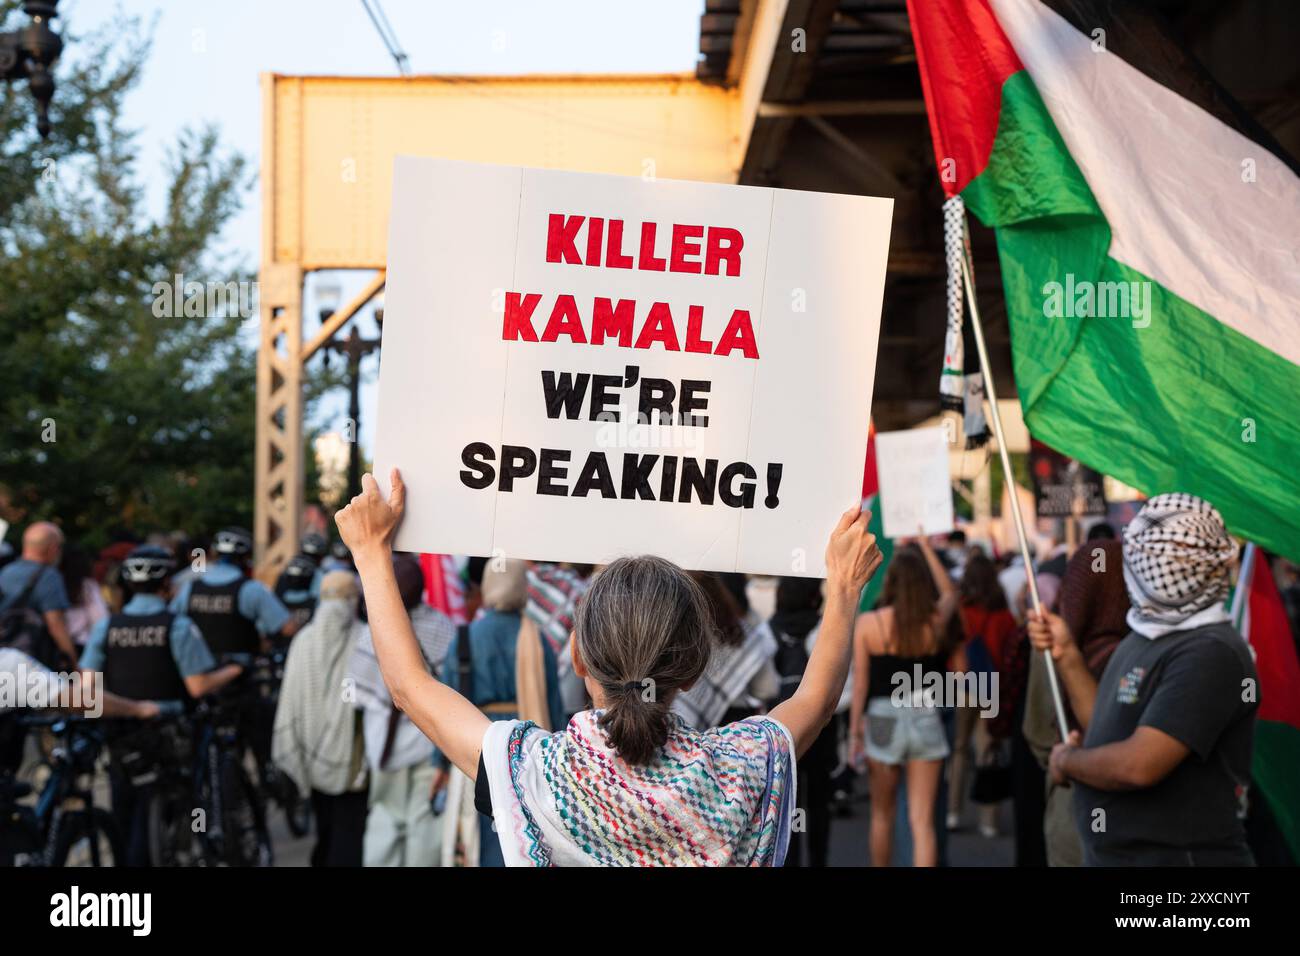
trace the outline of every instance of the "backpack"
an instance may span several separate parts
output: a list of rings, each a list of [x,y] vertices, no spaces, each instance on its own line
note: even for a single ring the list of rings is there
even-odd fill
[[[806,647],[807,639],[806,634],[795,637],[773,628],[772,630],[777,642],[777,649],[773,658],[773,663],[779,677],[779,691],[776,702],[782,702],[793,696],[801,681],[809,660],[809,655]]]
[[[58,662],[58,649],[49,633],[42,615],[27,604],[36,585],[44,574],[52,569],[43,565],[31,577],[17,596],[0,614],[0,646],[13,648],[36,660],[47,667],[54,667]]]
[[[989,649],[982,635],[977,634],[966,643],[967,667],[969,671],[976,674],[990,674],[998,669],[994,661],[992,653]]]

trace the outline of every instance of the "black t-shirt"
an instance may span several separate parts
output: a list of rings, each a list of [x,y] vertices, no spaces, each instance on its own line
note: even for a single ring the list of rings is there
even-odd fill
[[[1158,729],[1186,745],[1192,752],[1166,778],[1151,788],[1125,791],[1100,791],[1075,782],[1074,810],[1088,865],[1252,865],[1240,814],[1250,777],[1257,694],[1257,675],[1248,645],[1229,624],[1216,624],[1185,632],[1174,632],[1152,640],[1132,632],[1118,646],[1102,676],[1084,746],[1095,747],[1129,738],[1140,725]]]

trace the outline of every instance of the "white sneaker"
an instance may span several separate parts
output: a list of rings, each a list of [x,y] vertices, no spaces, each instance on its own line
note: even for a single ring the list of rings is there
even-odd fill
[[[951,831],[956,830],[960,828],[960,816],[958,813],[948,812],[946,819],[946,828]]]
[[[982,824],[979,828],[979,833],[984,837],[990,839],[995,838],[1000,834],[996,826],[987,824]]]

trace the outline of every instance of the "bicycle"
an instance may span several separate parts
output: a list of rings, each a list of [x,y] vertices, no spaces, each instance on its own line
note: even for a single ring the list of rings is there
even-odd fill
[[[147,845],[150,863],[162,867],[203,865],[206,851],[194,828],[195,805],[192,730],[181,708],[165,710],[158,719],[150,721],[119,721],[112,725],[108,746],[117,772],[147,802],[146,819]]]
[[[44,716],[19,718],[28,727],[47,727],[58,740],[46,759],[50,772],[33,807],[19,802],[32,793],[32,786],[7,773],[0,778],[0,865],[49,867],[94,866],[114,866],[125,858],[123,839],[109,811],[94,804],[94,777],[103,742],[102,730],[93,719],[60,715]]]
[[[199,805],[206,813],[206,827],[203,837],[207,861],[215,865],[244,866],[271,866],[273,853],[267,825],[264,799],[245,768],[249,711],[245,679],[241,678],[222,690],[200,700],[195,710],[196,735],[195,790]],[[245,657],[240,663],[247,667],[251,660]]]

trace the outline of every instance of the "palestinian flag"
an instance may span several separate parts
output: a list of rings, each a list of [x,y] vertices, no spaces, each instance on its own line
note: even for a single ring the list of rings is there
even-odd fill
[[[1244,551],[1232,612],[1237,628],[1253,647],[1259,682],[1259,699],[1252,773],[1257,790],[1266,802],[1295,859],[1300,860],[1300,662],[1286,612],[1267,561],[1252,542]]]
[[[1056,449],[1149,494],[1182,490],[1212,501],[1233,531],[1276,552],[1300,559],[1300,415],[1296,414],[1300,385],[1300,177],[1295,164],[1171,41],[1155,14],[1132,3],[1079,0],[909,0],[908,7],[942,184],[996,232],[1021,405],[1031,433]]]
[[[862,508],[872,512],[868,530],[876,536],[878,546],[882,553],[883,561],[876,574],[863,590],[860,602],[860,611],[872,610],[883,588],[884,574],[893,551],[893,542],[883,534],[883,518],[879,504],[879,486],[874,423],[870,423],[864,471],[862,494]]]
[[[457,624],[467,623],[464,585],[456,559],[449,555],[422,553],[419,558],[425,580],[425,600],[430,606],[446,614]]]

